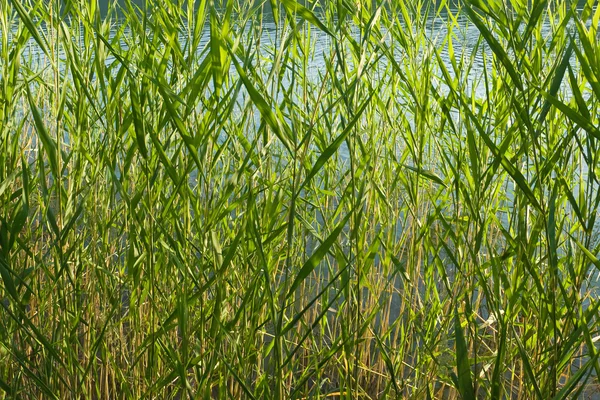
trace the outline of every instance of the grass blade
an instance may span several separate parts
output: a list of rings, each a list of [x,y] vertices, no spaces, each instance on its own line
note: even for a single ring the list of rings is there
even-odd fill
[[[454,314],[455,345],[456,355],[456,361],[458,377],[457,382],[459,392],[463,400],[475,400],[475,396],[473,384],[471,376],[471,370],[469,360],[468,350],[457,307],[455,307]]]
[[[352,213],[348,213],[331,233],[314,252],[296,275],[296,276],[288,291],[286,298],[289,298],[299,286],[319,264],[329,251],[346,225]]]

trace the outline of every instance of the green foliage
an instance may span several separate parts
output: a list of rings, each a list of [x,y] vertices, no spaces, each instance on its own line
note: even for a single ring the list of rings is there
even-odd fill
[[[537,0],[393,1],[200,0],[195,2],[147,0],[141,9],[135,1],[110,2],[104,15],[96,1],[0,0],[0,399],[359,398],[567,398],[591,395],[600,382],[598,311],[600,168],[600,46],[597,39],[600,9],[590,0],[579,10],[574,2]]]

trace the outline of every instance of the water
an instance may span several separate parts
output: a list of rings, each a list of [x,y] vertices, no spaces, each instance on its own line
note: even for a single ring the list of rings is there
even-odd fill
[[[490,63],[492,53],[485,42],[481,43],[479,32],[475,26],[468,21],[467,17],[463,14],[458,17],[457,21],[458,25],[453,31],[454,37],[453,45],[456,58],[474,56],[467,83],[473,85],[474,94],[480,98],[485,97],[485,90],[481,78],[484,66],[484,54],[490,56],[487,63]],[[425,22],[425,30],[432,49],[438,49],[441,58],[452,75],[454,74],[447,45],[442,45],[448,34],[448,16],[446,12],[442,12],[436,17],[432,11]],[[331,52],[331,38],[325,33],[317,29],[312,29],[312,56],[309,60],[308,72],[310,78],[316,81],[326,70],[326,61]],[[271,49],[278,44],[275,38],[277,30],[269,0],[263,6],[262,30],[259,39],[263,46],[261,55],[267,59],[272,56]],[[29,39],[29,46],[25,49],[23,56],[34,69],[42,69],[49,65],[47,60],[33,39]],[[198,50],[201,51],[207,48],[210,38],[210,26],[206,22]],[[105,18],[108,14],[109,6],[112,2],[107,0],[100,0],[98,4],[101,16]],[[128,3],[124,0],[117,0],[117,12],[110,13],[112,18],[118,17],[123,14],[119,11]],[[131,6],[140,8],[140,13],[144,9],[145,0],[130,0]],[[547,22],[543,30],[544,37],[548,37],[551,33],[551,27]],[[439,89],[442,94],[448,93],[448,88],[443,83]],[[359,29],[354,29],[353,34],[356,40],[360,40],[360,33]],[[232,64],[230,69],[232,78],[236,78],[235,69]],[[390,44],[388,32],[382,28],[382,33]],[[183,43],[188,39],[181,33],[179,40]],[[112,32],[113,36],[119,27],[118,22],[113,28]],[[386,63],[385,57],[381,63],[380,67],[385,69]],[[122,50],[127,49],[127,43],[121,42]],[[107,63],[115,61],[114,57],[108,56]],[[395,61],[400,62],[401,52],[399,52]],[[64,59],[65,55],[59,51],[59,58]],[[41,26],[42,31],[46,31],[46,26]]]

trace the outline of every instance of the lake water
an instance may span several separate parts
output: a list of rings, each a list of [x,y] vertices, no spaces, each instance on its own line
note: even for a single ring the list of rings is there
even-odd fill
[[[473,52],[474,47],[478,45],[480,36],[477,28],[462,14],[457,21],[459,26],[452,31],[455,37],[453,44],[456,57],[462,54],[469,58]],[[325,59],[330,52],[331,46],[330,37],[318,29],[313,29],[313,53],[308,70],[316,78],[325,71]],[[448,17],[444,10],[436,17],[432,11],[426,21],[426,33],[433,47],[441,46],[448,33],[447,27]],[[263,7],[263,17],[262,35],[260,39],[265,51],[263,55],[268,56],[267,50],[275,43],[276,26],[269,1],[265,1]],[[468,74],[473,77],[470,81],[475,83],[475,93],[479,96],[484,97],[485,93],[478,79],[481,75],[483,64],[483,54],[487,52],[491,56],[489,48],[485,42],[479,44],[480,47],[474,56],[474,63]],[[31,39],[31,45],[24,54],[26,58],[32,57],[32,64],[43,67],[47,65],[42,53],[35,47],[35,42]],[[210,25],[206,23],[199,47],[200,51],[206,47],[210,38]],[[114,2],[106,0],[99,0],[100,13],[104,18],[108,13],[109,5]],[[451,74],[452,69],[447,49],[444,47],[439,49],[441,57],[445,62]],[[110,14],[113,18],[119,15],[119,9],[125,6],[126,2],[122,0],[117,0],[116,12]],[[130,0],[133,6],[143,9],[146,0]],[[550,25],[546,25],[543,33],[547,38],[551,31]],[[360,33],[356,29],[355,34],[358,40]],[[185,41],[186,37],[180,37],[181,42]],[[584,4],[585,0],[579,0],[579,4]],[[114,28],[118,30],[118,21]],[[109,58],[109,61],[114,61],[114,58]],[[381,30],[384,35],[387,31]]]

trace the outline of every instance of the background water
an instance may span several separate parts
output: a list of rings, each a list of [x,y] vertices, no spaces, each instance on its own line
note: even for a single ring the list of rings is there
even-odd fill
[[[470,56],[480,37],[479,32],[476,27],[471,25],[465,15],[460,15],[458,19],[459,27],[453,31],[456,38],[454,43],[455,53],[459,55],[462,53]],[[447,27],[448,17],[444,9],[436,16],[434,11],[438,8],[441,0],[432,0],[435,4],[427,18],[426,25],[426,33],[434,46],[440,45],[447,35]],[[325,71],[324,59],[330,48],[330,38],[323,32],[317,29],[312,29],[315,57],[311,58],[309,68],[315,77],[318,77],[320,72]],[[263,3],[262,8],[263,14],[261,43],[265,44],[265,50],[268,50],[269,44],[275,44],[276,26],[273,16],[270,1],[260,0],[254,0],[256,4]],[[112,6],[116,12],[110,14],[112,18],[119,16],[121,10],[129,4],[139,8],[139,12],[151,12],[146,9],[146,0],[99,0],[98,4],[101,17],[109,16],[109,8]],[[490,50],[484,43],[475,57],[473,68],[470,72],[473,77],[472,82],[476,82],[483,66],[483,53]],[[46,65],[43,55],[35,46],[35,42],[31,39],[31,46],[25,54],[26,58],[31,57],[34,61],[38,58],[38,66],[42,67]],[[208,21],[205,25],[202,40],[199,45],[200,49],[205,48],[208,43],[210,34],[210,27]],[[446,48],[440,49],[442,59],[450,66],[450,60]],[[459,0],[450,0],[450,9],[454,11],[459,9]],[[476,94],[484,95],[482,88],[476,87]],[[546,24],[546,34],[550,34],[550,26]],[[578,0],[582,7],[586,0]],[[187,7],[187,2],[182,1],[182,7]],[[118,22],[114,26],[115,30],[119,28]],[[359,33],[356,29],[356,37],[359,38]],[[179,39],[185,41],[185,36]],[[42,31],[46,28],[42,26]],[[268,52],[263,55],[268,56]]]
[[[469,57],[472,53],[474,48],[478,43],[480,36],[476,27],[471,25],[465,15],[460,15],[457,20],[459,25],[453,32],[455,36],[454,46],[456,55],[464,54]],[[331,48],[331,38],[318,29],[312,29],[315,57],[310,58],[309,72],[316,78],[325,70],[325,60]],[[434,47],[441,46],[442,41],[447,37],[448,14],[443,10],[436,16],[434,11],[439,5],[439,0],[435,0],[435,6],[426,18],[426,33]],[[261,2],[263,11],[261,43],[264,44],[264,56],[268,59],[270,49],[276,42],[276,27],[271,8],[270,1],[254,0],[257,4]],[[118,18],[121,10],[129,4],[139,8],[139,12],[152,12],[146,10],[146,0],[99,0],[98,4],[101,16],[106,17],[111,6],[117,11],[110,14],[112,18]],[[475,54],[473,67],[469,74],[473,76],[471,80],[475,85],[475,93],[481,96],[485,94],[482,88],[477,83],[483,67],[483,55],[485,51],[491,53],[484,42]],[[32,61],[30,65],[42,68],[47,65],[43,55],[36,46],[32,38],[29,49],[23,55]],[[198,50],[205,49],[210,38],[210,27],[207,21]],[[451,73],[452,71],[449,54],[446,48],[439,48],[442,60],[446,61]],[[459,10],[459,1],[454,0],[450,2],[452,11]],[[545,33],[550,34],[550,26],[546,25]],[[359,38],[360,32],[355,30],[356,38]],[[187,2],[182,2],[182,7],[187,7]],[[185,42],[186,37],[180,37],[181,42]],[[580,5],[584,4],[586,0],[579,0]],[[114,30],[119,28],[117,19]],[[44,25],[40,29],[45,30]],[[109,62],[115,59],[109,58]]]

